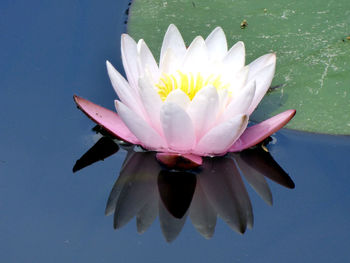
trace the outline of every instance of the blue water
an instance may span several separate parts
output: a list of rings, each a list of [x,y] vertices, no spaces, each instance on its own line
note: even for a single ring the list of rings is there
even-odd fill
[[[98,162],[73,174],[72,169],[75,163],[100,137],[91,130],[95,125],[77,109],[72,98],[74,93],[90,99],[96,103],[112,109],[115,96],[106,73],[105,60],[110,60],[116,68],[121,69],[119,40],[124,29],[125,11],[128,7],[128,1],[43,1],[5,0],[0,2],[0,108],[1,130],[0,161],[0,262],[215,262],[346,262],[350,257],[348,250],[350,227],[349,157],[350,141],[349,137],[308,134],[285,130],[277,133],[268,147],[272,156],[294,181],[296,189],[288,189],[267,179],[273,196],[273,206],[267,205],[245,181],[254,212],[254,227],[243,235],[236,233],[222,220],[218,218],[214,236],[209,240],[204,239],[195,229],[188,217],[181,232],[173,242],[167,243],[163,236],[158,217],[143,235],[137,234],[135,218],[119,230],[113,230],[113,216],[104,216],[107,201],[127,153],[122,149],[102,162]]]

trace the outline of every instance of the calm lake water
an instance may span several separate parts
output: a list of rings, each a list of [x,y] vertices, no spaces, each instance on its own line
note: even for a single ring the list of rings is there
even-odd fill
[[[208,164],[236,186],[246,185],[247,193],[240,186],[236,189],[240,194],[226,203],[214,194],[226,184],[207,175],[187,174],[190,179],[185,179],[190,189],[170,188],[172,177],[166,171],[161,173],[152,156],[143,157],[130,167],[141,163],[149,176],[144,187],[141,183],[135,200],[142,200],[143,194],[150,205],[155,205],[161,214],[142,235],[138,235],[135,217],[118,230],[114,230],[114,215],[104,216],[107,202],[128,152],[122,148],[102,162],[98,162],[73,174],[72,169],[78,159],[100,139],[100,135],[91,130],[95,125],[76,108],[72,98],[73,94],[78,94],[108,108],[113,109],[114,92],[109,82],[105,67],[105,59],[109,60],[121,71],[119,36],[125,31],[126,11],[129,1],[81,1],[77,0],[51,1],[3,0],[0,4],[0,73],[1,127],[0,170],[0,262],[222,262],[345,262],[349,260],[350,226],[349,158],[350,146],[350,137],[318,135],[286,130],[278,132],[268,146],[270,154],[296,184],[294,190],[284,187],[267,178],[273,198],[273,206],[268,205],[249,184],[254,179],[232,174],[224,169],[226,163]],[[193,217],[200,214],[186,211],[186,205],[199,183],[202,187],[203,192],[215,199],[216,205],[223,211],[235,200],[244,207],[248,207],[247,194],[249,195],[254,217],[254,226],[242,235],[232,230],[224,220],[218,217],[214,235],[209,241],[201,236],[191,222],[198,222]],[[164,224],[172,220],[168,211],[160,200],[167,190],[176,192],[172,195],[177,197],[176,189],[189,193],[190,197],[184,197],[179,206],[168,200],[167,206],[178,218],[187,213],[181,223],[176,223],[177,230],[165,228]],[[116,220],[120,223],[127,219],[139,203],[130,201],[121,206],[125,217]],[[165,241],[164,229],[180,232],[170,243]],[[264,165],[257,159],[247,159],[246,163]],[[249,209],[240,222],[249,222]],[[192,200],[198,200],[202,196],[197,189]],[[136,173],[123,168],[127,177]],[[274,171],[267,170],[267,176],[273,177]],[[264,181],[261,176],[254,178],[260,182]],[[209,187],[216,184],[216,190]],[[235,160],[238,165],[243,160]]]

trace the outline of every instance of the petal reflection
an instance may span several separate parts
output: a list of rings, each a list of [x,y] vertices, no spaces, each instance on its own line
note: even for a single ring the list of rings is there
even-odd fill
[[[279,164],[274,160],[270,153],[266,151],[261,147],[257,147],[255,148],[244,151],[239,155],[244,162],[257,172],[258,172],[279,184],[283,186],[292,189],[296,186],[292,180]]]
[[[209,239],[213,236],[215,229],[217,217],[216,211],[210,203],[201,185],[200,181],[198,181],[196,187],[189,213],[189,215],[193,225],[200,234],[207,239]]]
[[[294,188],[294,182],[274,159],[266,149],[260,146],[237,153],[231,153],[225,156],[212,158],[206,157],[200,167],[189,169],[182,165],[177,166],[177,170],[170,168],[158,161],[154,152],[135,152],[133,148],[120,143],[120,147],[128,151],[120,173],[109,196],[105,211],[106,215],[114,214],[114,227],[119,229],[136,216],[137,233],[144,233],[151,225],[158,215],[162,232],[167,242],[171,242],[177,238],[189,216],[194,227],[202,236],[208,239],[213,236],[218,216],[231,228],[240,233],[244,233],[247,228],[253,228],[253,216],[252,205],[242,178],[243,175],[249,184],[267,204],[272,204],[272,195],[265,176],[287,188]],[[74,169],[78,170],[98,160],[106,158],[118,149],[114,141],[108,138],[103,137],[85,154],[77,162]],[[161,157],[171,158],[171,155],[165,153]],[[176,158],[177,161],[184,159],[185,158]]]
[[[263,173],[260,172],[255,169],[254,166],[249,165],[246,161],[242,160],[241,154],[234,154],[234,160],[235,158],[237,164],[249,185],[254,189],[257,193],[267,204],[272,205],[273,201],[272,194]]]
[[[149,198],[149,200],[146,204],[139,212],[136,217],[137,229],[138,233],[141,234],[145,232],[152,224],[157,217],[158,215],[158,202],[154,201],[159,199],[158,193],[157,191],[153,191],[153,192],[149,194],[153,195]]]
[[[252,227],[253,223],[253,216],[251,203],[247,192],[235,163],[231,158],[225,158],[215,158],[205,159],[203,171],[199,174],[198,179],[211,204],[214,208],[219,216],[234,230],[240,233],[244,233],[247,226]]]
[[[114,186],[107,204],[106,213],[114,210],[114,227],[118,229],[124,225],[134,217],[155,195],[150,194],[156,190],[156,184],[157,174],[160,170],[160,166],[156,162],[152,161],[155,158],[154,153],[134,153],[122,169],[120,176]]]
[[[165,206],[162,201],[159,201],[159,217],[161,229],[164,236],[167,242],[171,242],[175,240],[176,238],[180,233],[186,221],[187,217],[187,213],[181,218],[175,218],[168,210]]]

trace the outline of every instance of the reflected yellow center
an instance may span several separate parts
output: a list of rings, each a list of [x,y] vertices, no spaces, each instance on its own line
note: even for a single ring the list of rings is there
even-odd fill
[[[173,74],[163,74],[159,82],[156,86],[158,89],[158,93],[163,101],[166,99],[170,92],[176,89],[180,89],[192,100],[199,90],[208,85],[214,86],[218,91],[220,90],[227,89],[228,84],[224,84],[221,80],[221,76],[219,75],[216,76],[212,74],[207,77],[203,77],[200,73],[195,74],[191,73],[185,74],[180,71],[177,71],[177,75]]]

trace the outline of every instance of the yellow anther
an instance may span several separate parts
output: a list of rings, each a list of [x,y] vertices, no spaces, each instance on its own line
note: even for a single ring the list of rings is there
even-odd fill
[[[177,71],[177,74],[166,74],[164,73],[159,82],[156,86],[158,89],[158,93],[163,101],[164,101],[171,91],[178,89],[182,90],[189,97],[191,101],[200,89],[208,85],[212,85],[218,90],[223,90],[228,88],[230,84],[223,84],[221,80],[221,76],[219,75],[214,76],[213,74],[207,77],[203,77],[201,73],[198,73],[195,75],[191,73],[186,74],[180,71]]]

